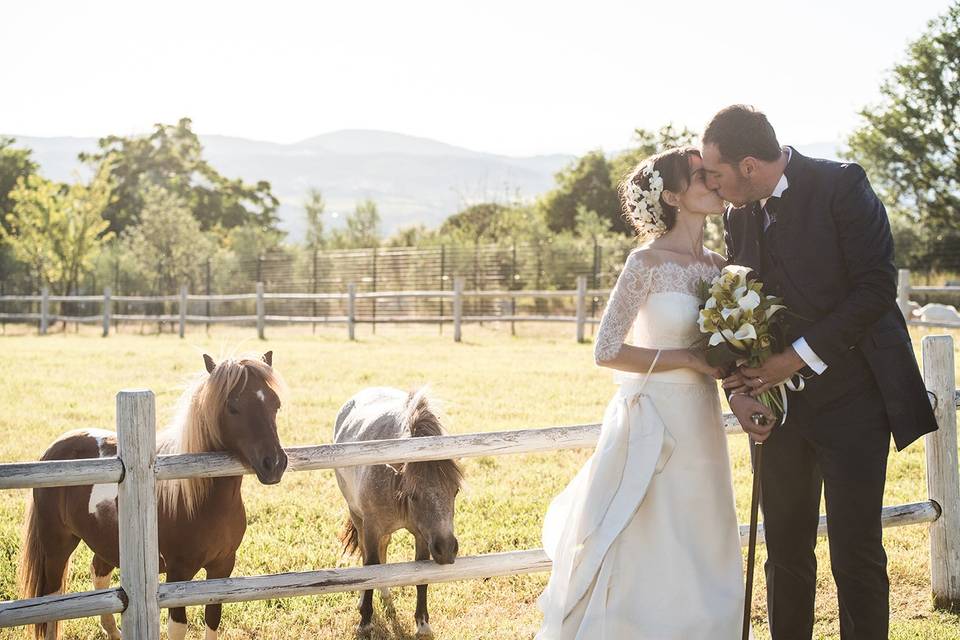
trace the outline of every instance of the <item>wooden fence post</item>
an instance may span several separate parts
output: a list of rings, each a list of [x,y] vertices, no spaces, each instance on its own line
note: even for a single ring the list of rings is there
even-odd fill
[[[262,340],[265,339],[265,313],[264,290],[264,284],[261,282],[256,282],[256,300],[257,328],[258,338]]]
[[[48,331],[49,319],[49,287],[43,286],[41,293],[40,316],[40,335],[46,335]]]
[[[910,271],[907,269],[898,269],[897,303],[905,319],[909,322],[911,319],[911,309],[909,304],[910,300]]]
[[[111,318],[111,288],[108,286],[104,288],[104,296],[102,306],[103,319],[102,336],[104,337],[108,337],[110,328]]]
[[[186,319],[188,299],[188,288],[186,285],[182,285],[180,290],[179,311],[179,336],[181,339],[185,337]]]
[[[584,342],[585,332],[586,291],[587,289],[587,283],[586,276],[580,275],[577,279],[576,319],[576,338],[578,343]]]
[[[118,453],[124,468],[124,474],[118,488],[119,545],[121,586],[127,596],[128,604],[122,616],[123,637],[147,640],[160,640],[159,625],[160,616],[158,596],[159,562],[155,463],[156,459],[155,410],[155,396],[150,390],[124,390],[117,395],[117,425]]]
[[[355,340],[355,320],[356,298],[356,287],[355,283],[349,283],[348,286],[347,312],[348,328],[348,336],[351,341]]]
[[[454,276],[454,298],[453,302],[454,322],[454,338],[455,342],[461,342],[461,330],[463,311],[463,293],[465,278],[462,276]]]
[[[922,343],[923,371],[926,386],[937,398],[936,415],[939,429],[925,437],[928,493],[930,498],[940,506],[941,515],[930,527],[931,561],[931,583],[935,608],[953,609],[960,606],[960,474],[958,470],[957,437],[956,382],[953,339],[948,335],[924,336]]]

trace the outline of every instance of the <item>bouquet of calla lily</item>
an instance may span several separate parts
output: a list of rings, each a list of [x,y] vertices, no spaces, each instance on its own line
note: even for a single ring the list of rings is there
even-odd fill
[[[780,298],[764,294],[762,281],[748,277],[752,269],[738,265],[729,265],[711,282],[700,281],[699,294],[702,304],[698,321],[701,332],[709,336],[705,351],[707,361],[714,366],[727,366],[733,364],[757,367],[772,355],[781,351],[785,345],[785,308]],[[762,394],[758,399],[782,420],[786,411],[786,391],[781,385]]]

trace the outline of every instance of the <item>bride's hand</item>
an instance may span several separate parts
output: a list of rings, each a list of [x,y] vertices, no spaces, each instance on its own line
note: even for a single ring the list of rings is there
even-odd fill
[[[707,362],[703,352],[689,351],[690,361],[690,368],[707,375],[715,379],[720,379],[724,378],[725,370],[724,368],[712,365]]]
[[[729,375],[723,378],[722,386],[727,393],[748,393],[752,390],[750,386],[747,386],[746,377],[738,367]]]

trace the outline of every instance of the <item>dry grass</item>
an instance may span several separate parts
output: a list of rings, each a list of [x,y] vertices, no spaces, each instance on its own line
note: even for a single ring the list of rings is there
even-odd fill
[[[430,381],[436,394],[446,400],[445,425],[454,433],[597,422],[613,390],[610,374],[593,366],[591,346],[575,344],[572,327],[519,325],[516,338],[503,328],[466,326],[462,344],[453,344],[449,328],[439,337],[436,328],[378,327],[376,336],[363,327],[356,343],[348,343],[341,328],[322,329],[314,336],[304,329],[271,329],[266,344],[250,339],[251,329],[215,329],[211,337],[196,332],[183,341],[170,336],[119,335],[103,341],[90,330],[40,338],[13,326],[0,341],[4,356],[0,364],[0,461],[34,460],[61,431],[80,426],[113,427],[114,394],[124,387],[149,387],[157,393],[159,418],[168,419],[184,375],[200,369],[203,350],[217,354],[232,346],[275,351],[275,364],[290,384],[293,396],[280,415],[281,438],[288,445],[329,442],[336,409],[360,387],[384,384],[405,388]],[[587,450],[522,456],[476,458],[465,461],[468,489],[458,502],[457,529],[463,555],[538,547],[542,517],[551,496],[558,492],[588,455]],[[261,487],[249,476],[243,486],[250,522],[235,574],[244,575],[323,568],[342,564],[335,534],[345,510],[331,472],[288,474],[280,487]],[[545,585],[545,574],[437,585],[430,590],[431,621],[438,638],[451,640],[532,638],[540,619],[533,601]],[[885,531],[885,543],[890,557],[892,638],[960,639],[960,616],[931,610],[928,535],[924,525]],[[223,638],[350,638],[358,618],[354,593],[229,605],[224,608]],[[0,492],[0,599],[12,598],[25,491]],[[925,499],[924,448],[921,444],[891,455],[885,504],[895,504]],[[838,638],[836,599],[825,542],[820,542],[816,638]],[[396,590],[397,617],[386,617],[377,600],[378,638],[412,638],[415,589]],[[750,478],[745,438],[733,437],[730,442],[741,522],[748,517]],[[89,590],[89,554],[82,546],[74,558],[71,590]],[[65,638],[101,638],[96,620],[68,621]],[[412,559],[411,537],[403,533],[391,549],[390,560]],[[762,618],[763,578],[760,574],[754,609],[759,638],[768,638]],[[200,638],[201,608],[189,609],[193,638]],[[4,630],[0,639],[24,637],[21,630]]]

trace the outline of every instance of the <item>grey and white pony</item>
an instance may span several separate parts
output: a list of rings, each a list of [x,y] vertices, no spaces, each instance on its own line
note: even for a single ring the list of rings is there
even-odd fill
[[[336,470],[337,482],[350,510],[340,537],[346,554],[361,553],[364,566],[384,563],[392,532],[406,528],[415,538],[415,560],[426,560],[431,557],[439,564],[453,564],[458,551],[458,542],[454,532],[454,514],[455,500],[463,481],[462,470],[454,460],[409,462],[399,465],[385,464],[340,468]],[[346,402],[339,411],[334,430],[334,441],[338,443],[441,435],[445,432],[430,405],[425,389],[408,393],[394,388],[379,387],[362,390]],[[418,585],[415,618],[418,638],[432,635],[427,608],[427,585]],[[366,637],[372,630],[373,590],[365,590],[360,598],[359,607],[361,619],[356,633]],[[382,589],[381,593],[385,608],[393,608],[389,589]]]

